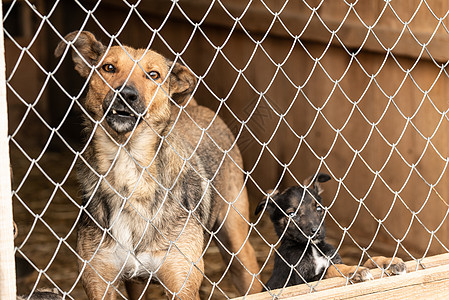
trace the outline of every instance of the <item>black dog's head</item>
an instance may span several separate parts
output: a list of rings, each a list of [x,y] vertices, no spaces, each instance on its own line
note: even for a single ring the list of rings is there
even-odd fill
[[[324,209],[321,203],[321,199],[320,195],[322,191],[319,183],[328,181],[332,178],[328,174],[320,173],[314,178],[310,178],[304,182],[304,186],[309,188],[297,186],[290,187],[281,193],[275,191],[273,195],[261,201],[258,205],[255,212],[257,216],[265,207],[269,213],[277,234],[284,239],[294,240],[295,242],[307,243],[309,236],[316,243],[324,240],[325,236],[324,219]]]

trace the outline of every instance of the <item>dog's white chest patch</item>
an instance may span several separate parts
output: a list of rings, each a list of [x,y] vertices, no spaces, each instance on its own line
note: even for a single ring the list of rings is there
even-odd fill
[[[156,277],[156,274],[154,274],[155,270],[159,269],[163,261],[163,260],[156,257],[150,253],[140,253],[135,257],[133,256],[131,261],[127,266],[127,272],[130,277],[149,277],[151,273],[152,277]]]
[[[135,254],[135,246],[133,240],[133,228],[129,224],[136,226],[140,219],[134,215],[122,212],[121,214],[114,216],[111,220],[113,223],[111,230],[111,234],[116,243],[114,250],[113,250],[117,267],[122,270],[126,277],[130,278],[139,276],[148,277],[153,272],[159,268],[163,261],[160,257],[155,256],[153,251],[149,250]],[[148,226],[145,226],[146,221],[139,224],[142,229],[134,233],[138,235],[139,242],[144,239],[146,234],[148,234]]]
[[[318,252],[314,246],[312,246],[312,254],[315,267],[315,275],[319,275],[322,272],[328,268],[329,264],[328,259],[327,259]]]
[[[117,229],[112,231],[115,232],[116,245],[114,251],[117,267],[122,270],[126,277],[130,278],[143,276],[142,277],[154,276],[156,275],[151,273],[159,268],[163,261],[163,260],[158,257],[151,251],[142,252],[136,254],[132,242],[132,235],[128,228],[124,228],[121,230]]]
[[[133,250],[132,239],[132,235],[131,231],[129,227],[130,222],[135,222],[130,217],[130,216],[124,213],[117,214],[111,219],[112,223],[112,227],[111,230],[112,236],[120,246],[127,250]]]
[[[111,173],[113,175],[116,187],[120,188],[121,187],[128,187],[136,190],[136,185],[142,184],[143,181],[141,177],[141,171],[136,166],[135,160],[127,153],[122,150],[119,154],[118,158],[116,160]],[[126,194],[121,196],[127,196]]]
[[[141,277],[149,277],[151,276],[156,277],[155,271],[158,270],[163,262],[163,260],[156,256],[151,252],[144,252],[136,255],[133,251],[126,250],[118,245],[114,253],[117,267],[121,269],[123,273],[126,278]]]

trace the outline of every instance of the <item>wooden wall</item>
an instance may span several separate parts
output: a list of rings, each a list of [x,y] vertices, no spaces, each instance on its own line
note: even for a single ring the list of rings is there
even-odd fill
[[[447,251],[438,241],[447,246],[449,242],[448,206],[449,192],[446,170],[449,154],[448,94],[449,80],[446,68],[441,68],[449,59],[449,34],[443,26],[449,27],[449,18],[438,20],[447,14],[449,4],[444,0],[432,1],[430,9],[420,1],[398,0],[385,7],[385,1],[359,1],[348,13],[348,6],[342,1],[324,1],[314,13],[302,2],[269,1],[268,8],[275,12],[282,10],[277,21],[261,2],[255,1],[248,8],[245,1],[232,0],[216,2],[210,7],[209,1],[182,0],[177,8],[169,1],[142,1],[138,7],[139,16],[117,1],[104,0],[87,20],[85,28],[94,32],[106,44],[110,39],[102,32],[117,33],[120,42],[136,47],[146,47],[151,41],[152,47],[171,58],[179,52],[183,60],[203,80],[194,98],[200,103],[216,110],[223,99],[220,114],[236,134],[242,125],[235,117],[245,121],[251,115],[244,130],[238,139],[250,177],[249,189],[253,206],[263,197],[261,191],[276,187],[279,182],[281,189],[300,181],[320,170],[332,174],[334,181],[325,185],[325,200],[335,221],[327,219],[333,235],[342,236],[346,226],[358,244],[383,249],[385,254],[393,254],[397,238],[408,252],[419,257]],[[76,4],[64,2],[58,5],[50,20],[54,28],[62,35],[80,28],[85,22],[86,14]],[[51,119],[58,123],[70,101],[55,84],[50,83],[45,95]],[[48,51],[40,56],[50,70],[57,64],[51,54],[60,37],[46,24],[39,38]],[[69,61],[54,76],[73,93],[78,94],[82,84],[71,69]],[[76,140],[78,129],[69,128],[62,134]],[[239,16],[247,11],[237,24],[229,15]],[[37,7],[44,13],[52,8],[43,4]],[[91,1],[80,1],[90,8],[95,8]],[[306,1],[311,8],[321,1]],[[427,44],[424,51],[417,41]],[[151,31],[160,27],[156,35]],[[370,33],[366,26],[373,26]],[[152,27],[147,27],[141,18]]]

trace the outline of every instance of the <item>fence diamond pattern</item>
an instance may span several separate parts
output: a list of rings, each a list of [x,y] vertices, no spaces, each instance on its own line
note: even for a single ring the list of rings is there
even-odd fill
[[[448,196],[446,168],[448,164],[448,75],[449,6],[441,1],[324,1],[226,1],[222,0],[202,1],[74,1],[70,3],[23,0],[4,1],[3,18],[7,64],[6,81],[9,110],[9,142],[12,165],[14,217],[20,233],[15,242],[15,252],[18,262],[18,293],[29,294],[43,288],[53,288],[67,299],[84,299],[77,265],[80,261],[86,263],[76,250],[76,226],[84,210],[76,177],[76,164],[90,164],[83,156],[93,136],[79,138],[81,115],[90,116],[82,104],[89,82],[78,78],[71,62],[71,43],[63,38],[73,30],[89,30],[95,33],[106,47],[127,45],[156,50],[187,67],[198,80],[192,95],[199,104],[209,107],[224,120],[234,134],[245,163],[242,173],[249,191],[252,213],[259,200],[273,196],[269,190],[282,190],[320,172],[327,172],[332,178],[323,195],[329,242],[333,244],[345,260],[357,265],[377,254],[418,261],[432,254],[448,252]],[[276,237],[265,209],[262,214],[246,220],[250,230],[245,242],[253,244],[261,268],[253,277],[264,285],[271,274],[273,257],[283,237]],[[212,237],[206,240],[204,254],[206,268],[200,293],[201,298],[221,299],[239,296],[233,287],[228,264],[222,263]],[[69,46],[60,58],[53,57],[54,46],[62,40]],[[164,298],[164,289],[150,285],[152,296]],[[120,285],[116,290],[119,299],[128,297]],[[308,283],[311,291],[322,282]],[[91,66],[91,74],[100,74],[95,66]],[[270,293],[274,298],[282,294],[282,290]],[[176,297],[176,291],[168,291],[169,297]],[[103,175],[97,174],[97,181],[104,180]],[[104,125],[92,119],[100,129]],[[105,227],[104,232],[115,238]],[[127,195],[119,195],[126,202]]]

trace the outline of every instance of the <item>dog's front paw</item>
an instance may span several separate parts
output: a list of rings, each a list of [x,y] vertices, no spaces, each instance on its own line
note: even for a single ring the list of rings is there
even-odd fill
[[[362,282],[370,280],[373,280],[374,278],[371,273],[369,269],[364,267],[358,267],[356,271],[348,274],[350,280],[354,282]]]
[[[370,268],[374,268],[379,267],[385,270],[391,275],[398,275],[405,274],[406,272],[406,266],[402,259],[397,257],[393,258],[389,257],[378,256],[370,259],[364,264],[364,266]]]
[[[390,274],[395,275],[401,275],[406,273],[406,266],[402,259],[398,258],[394,258],[394,259],[390,266],[389,270]]]

